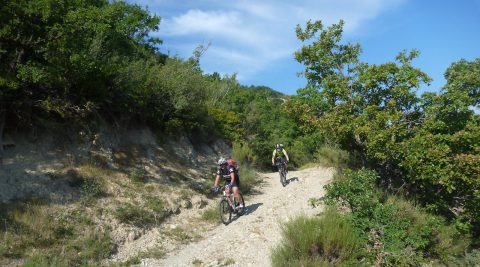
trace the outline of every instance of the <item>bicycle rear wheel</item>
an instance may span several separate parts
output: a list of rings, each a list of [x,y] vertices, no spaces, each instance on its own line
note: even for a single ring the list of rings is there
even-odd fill
[[[237,215],[240,216],[244,214],[245,212],[245,205],[243,195],[239,192],[238,194],[240,199],[240,203],[238,203],[237,199],[235,197],[234,199],[235,205],[237,208],[236,211],[237,211]],[[241,204],[241,207],[239,207],[238,208],[239,204]]]
[[[219,213],[221,222],[226,225],[231,222],[231,217],[232,211],[228,201],[224,198],[223,197],[219,203]]]

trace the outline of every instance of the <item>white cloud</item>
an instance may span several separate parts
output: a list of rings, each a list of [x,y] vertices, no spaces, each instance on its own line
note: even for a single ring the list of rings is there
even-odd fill
[[[212,71],[213,65],[221,70],[234,70],[241,77],[247,78],[256,72],[269,67],[276,61],[292,57],[293,52],[299,48],[299,44],[296,39],[294,29],[297,24],[304,25],[307,20],[321,20],[327,25],[338,22],[341,18],[346,22],[344,30],[347,35],[358,34],[361,30],[364,23],[377,17],[384,11],[397,6],[408,0],[292,0],[288,1],[272,0],[257,1],[253,0],[243,0],[231,1],[219,0],[195,1],[191,0],[183,1],[161,0],[131,0],[143,5],[148,5],[150,10],[162,17],[162,23],[158,35],[164,39],[169,39],[185,47],[194,47],[199,44],[211,41],[211,46],[202,59],[202,65],[204,69]],[[178,51],[181,56],[189,57],[193,51]],[[165,42],[165,46],[169,46],[169,42]],[[193,43],[188,46],[184,43]]]
[[[182,35],[199,33],[222,34],[222,33],[235,31],[241,25],[240,18],[240,14],[236,12],[202,11],[197,9],[193,9],[184,14],[172,18],[172,20],[166,20],[166,26],[167,34],[176,35]]]
[[[258,45],[258,43],[267,42],[270,37],[269,35],[262,35],[261,32],[255,31],[247,21],[246,23],[241,13],[234,11],[220,12],[222,11],[213,11],[189,10],[187,13],[164,21],[164,27],[167,35],[175,36],[198,35],[217,41],[229,43],[232,45],[244,45],[254,47]]]

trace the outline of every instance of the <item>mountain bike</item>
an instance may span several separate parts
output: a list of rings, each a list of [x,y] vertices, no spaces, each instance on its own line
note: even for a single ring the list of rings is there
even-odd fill
[[[286,177],[287,175],[286,164],[280,161],[278,161],[274,164],[277,168],[279,173],[281,185],[285,187],[287,183]]]
[[[231,188],[227,194],[226,189],[226,185],[222,186],[218,191],[222,191],[222,196],[219,202],[219,209],[220,219],[223,224],[228,225],[232,220],[232,214],[239,216],[243,215],[245,211],[245,205],[243,195],[239,192],[240,203],[238,203],[237,199],[234,195]]]

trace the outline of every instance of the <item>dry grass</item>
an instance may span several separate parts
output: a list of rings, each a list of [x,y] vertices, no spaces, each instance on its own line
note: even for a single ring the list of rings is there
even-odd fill
[[[95,227],[92,222],[89,215],[83,210],[74,209],[66,210],[62,207],[35,201],[31,201],[21,204],[16,204],[5,207],[2,212],[2,218],[6,227],[1,231],[2,241],[0,247],[0,257],[14,259],[20,258],[25,260],[25,266],[55,266],[88,265],[98,262],[111,254],[114,247],[109,234]]]

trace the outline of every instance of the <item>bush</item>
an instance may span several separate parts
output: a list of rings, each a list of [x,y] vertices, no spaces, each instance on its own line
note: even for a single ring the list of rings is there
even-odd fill
[[[86,200],[90,200],[94,198],[102,196],[104,193],[104,187],[102,183],[97,180],[93,179],[89,178],[91,179],[85,179],[81,190],[82,194],[82,198]]]
[[[324,138],[318,134],[315,134],[310,136],[304,136],[296,138],[291,147],[287,149],[288,154],[291,161],[295,166],[301,166],[308,163],[312,162],[314,159],[314,154],[316,150],[320,147],[321,143],[320,143]]]
[[[360,212],[363,214],[369,214],[378,201],[377,192],[375,188],[375,183],[379,178],[377,174],[373,171],[364,169],[358,171],[346,170],[344,174],[339,177],[335,182],[324,186],[327,191],[325,198],[327,204],[333,204],[338,201],[342,205],[347,204],[350,209],[355,212]]]
[[[317,162],[321,165],[327,167],[333,167],[341,169],[347,167],[349,163],[350,157],[348,152],[335,147],[325,146],[321,146],[317,151],[314,157]]]
[[[112,174],[109,170],[95,166],[86,164],[80,167],[78,173],[79,177],[82,179],[81,184],[81,194],[83,203],[87,203],[92,201],[97,198],[104,196],[106,191],[105,188],[106,181],[110,178]]]
[[[247,143],[233,143],[233,149],[232,153],[233,153],[232,157],[237,160],[242,164],[250,164],[254,162],[257,160],[254,152]]]
[[[384,253],[383,262],[389,265],[418,265],[428,261],[434,259],[446,264],[451,260],[461,256],[463,252],[469,245],[469,238],[460,234],[454,227],[446,224],[442,218],[428,213],[421,209],[414,206],[410,203],[397,197],[389,197],[385,203],[379,203],[375,208],[371,217],[365,217],[360,214],[353,214],[357,221],[356,225],[366,233],[370,233],[374,232],[378,233],[377,238],[372,239],[372,235],[368,236],[372,248],[375,242],[383,245],[382,250],[376,251],[374,255],[370,255],[371,259],[377,258],[380,252]]]
[[[462,259],[459,263],[460,266],[474,266],[480,262],[480,250],[478,249],[474,249],[466,254],[464,259]]]
[[[114,215],[119,221],[123,223],[130,224],[140,227],[151,224],[155,223],[155,218],[152,213],[143,208],[138,206],[134,206],[129,203],[125,203],[124,206],[120,207],[115,210]]]
[[[240,178],[240,188],[242,193],[247,194],[251,192],[253,188],[258,182],[259,180],[256,173],[254,169],[253,169],[248,165],[242,165],[240,168],[239,174]]]
[[[375,172],[363,169],[358,171],[347,170],[342,176],[331,184],[326,186],[326,203],[334,204],[338,201],[352,210],[353,224],[362,235],[363,240],[368,240],[366,260],[372,264],[397,265],[418,265],[425,262],[429,259],[433,259],[445,264],[461,256],[470,243],[469,237],[462,235],[452,225],[447,225],[442,218],[431,214],[398,197],[384,197],[376,191],[375,182],[379,179]]]
[[[329,210],[320,217],[308,218],[302,215],[282,226],[282,239],[280,244],[272,250],[271,259],[273,266],[328,266],[333,264],[338,265],[348,265],[355,262],[357,254],[361,247],[361,242],[356,231],[352,226],[349,215],[343,215],[333,210]]]

